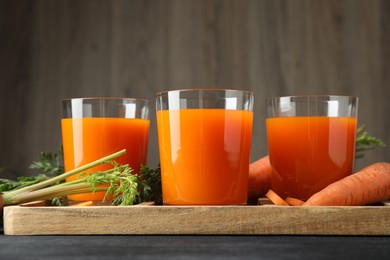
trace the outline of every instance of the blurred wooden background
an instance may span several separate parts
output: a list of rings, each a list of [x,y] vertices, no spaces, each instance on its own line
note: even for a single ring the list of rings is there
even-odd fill
[[[337,94],[354,95],[360,97],[359,112],[359,125],[365,124],[368,131],[390,145],[390,1],[384,0],[130,0],[0,0],[0,105],[0,166],[6,166],[28,174],[27,167],[43,151],[56,151],[61,143],[60,119],[61,115],[61,99],[71,97],[106,96],[141,97],[151,99],[151,130],[148,161],[151,167],[158,165],[158,157],[154,102],[155,93],[161,90],[187,88],[229,88],[250,90],[255,93],[255,116],[252,147],[252,160],[267,154],[264,98],[277,95],[316,94]],[[355,164],[357,169],[371,162],[383,160],[390,161],[390,147],[373,150]]]

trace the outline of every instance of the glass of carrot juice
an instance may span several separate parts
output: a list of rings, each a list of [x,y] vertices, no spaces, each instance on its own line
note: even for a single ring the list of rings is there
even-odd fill
[[[290,197],[306,200],[312,195],[328,185],[353,173],[357,120],[357,110],[358,98],[349,96],[315,95],[307,96],[291,96],[270,98],[266,100],[267,117],[266,122],[269,156],[272,168],[272,190],[283,198]]]
[[[188,89],[186,90],[174,90],[157,93],[156,103],[157,109],[157,123],[163,198],[163,204],[168,205],[239,205],[246,204],[247,199],[248,177],[253,118],[253,103],[254,97],[253,93],[245,91],[220,89]]]
[[[61,121],[65,171],[68,171],[123,149],[126,149],[126,154],[115,159],[119,163],[128,164],[136,174],[140,169],[140,165],[146,165],[148,141],[150,124],[148,106],[148,100],[142,99],[98,97],[96,98],[79,98],[65,99],[62,101],[63,109],[63,117]],[[106,192],[96,192],[92,193],[73,195],[69,195],[68,199],[75,201],[102,201]],[[103,171],[108,169],[109,165],[101,165],[91,169],[90,171]],[[73,176],[66,179],[69,181],[78,177]]]

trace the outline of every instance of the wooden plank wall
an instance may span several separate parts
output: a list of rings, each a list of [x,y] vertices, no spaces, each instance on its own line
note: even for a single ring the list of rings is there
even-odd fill
[[[256,94],[255,115],[252,148],[252,160],[267,154],[264,98],[277,95],[316,94],[334,94],[355,95],[360,97],[359,124],[365,124],[369,132],[390,144],[390,0],[290,0],[113,0],[0,0],[0,165],[10,167],[27,174],[26,169],[41,151],[56,151],[61,143],[60,121],[61,115],[61,99],[71,97],[104,96],[146,97],[151,100],[151,131],[148,162],[152,166],[159,164],[154,106],[154,94],[161,90],[187,88],[230,88],[250,90]],[[371,162],[382,160],[390,161],[390,147],[369,152],[366,157],[356,163],[357,169]]]

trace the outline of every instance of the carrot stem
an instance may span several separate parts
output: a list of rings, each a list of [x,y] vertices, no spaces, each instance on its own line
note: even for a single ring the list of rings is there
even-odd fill
[[[89,185],[85,183],[82,179],[73,181],[69,183],[63,183],[52,186],[50,186],[71,176],[111,160],[122,155],[126,153],[126,149],[124,149],[117,152],[101,158],[92,162],[69,171],[57,176],[41,182],[28,186],[18,189],[3,193],[1,197],[0,205],[2,209],[3,206],[26,202],[34,200],[41,199],[51,198],[57,196],[63,196],[73,194],[78,194],[82,193],[91,192]],[[107,190],[107,188],[99,188],[94,191],[98,191]]]

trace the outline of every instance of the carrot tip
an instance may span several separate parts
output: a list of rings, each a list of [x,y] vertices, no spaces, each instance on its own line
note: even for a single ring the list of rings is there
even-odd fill
[[[278,195],[274,192],[271,190],[269,190],[266,194],[265,196],[272,202],[276,205],[281,206],[289,206],[289,204]]]

